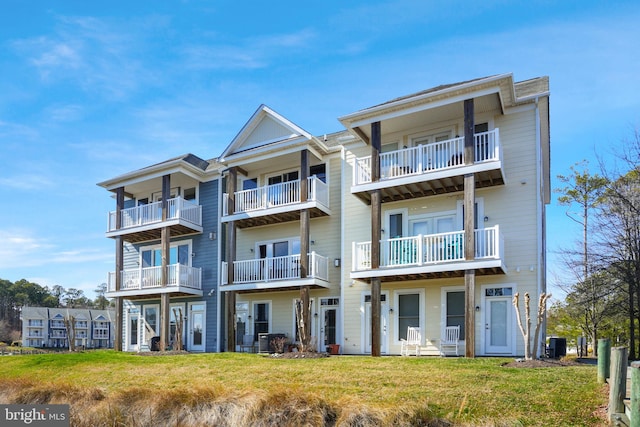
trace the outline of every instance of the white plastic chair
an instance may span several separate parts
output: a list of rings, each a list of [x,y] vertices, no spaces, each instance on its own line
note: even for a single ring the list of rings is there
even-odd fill
[[[415,356],[420,356],[421,336],[420,328],[408,326],[407,331],[407,339],[401,339],[401,356],[408,356],[410,348],[415,348]]]
[[[444,356],[446,355],[446,348],[453,348],[455,351],[455,355],[459,357],[459,345],[460,329],[460,325],[456,326],[451,326],[445,327],[445,335],[441,340],[440,345],[441,355]]]

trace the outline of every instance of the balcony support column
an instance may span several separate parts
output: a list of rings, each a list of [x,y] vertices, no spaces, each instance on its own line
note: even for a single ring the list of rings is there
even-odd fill
[[[170,309],[169,297],[168,293],[163,292],[161,296],[160,313],[160,350],[163,351],[167,349],[170,341],[169,337],[170,325],[169,313]],[[163,227],[161,231],[161,251],[162,261],[161,278],[162,286],[166,287],[169,281],[170,244],[171,236],[170,227]],[[165,222],[168,217],[168,201],[170,197],[170,175],[164,175],[162,178],[162,221]]]
[[[470,261],[475,258],[475,219],[476,215],[475,198],[475,174],[471,173],[464,176],[464,216],[463,220],[464,226],[465,256],[465,260]],[[475,309],[476,304],[475,297],[475,270],[465,270],[465,354],[467,358],[475,358],[475,318],[476,314]],[[464,141],[464,157],[466,166],[474,163],[474,99],[469,99],[464,101],[464,128],[465,132]]]
[[[310,286],[300,286],[300,306],[298,324],[298,333],[303,349],[307,349],[311,339]],[[308,276],[309,268],[310,221],[309,209],[302,209],[300,212],[300,251],[299,276],[302,280]],[[300,163],[300,202],[305,203],[308,198],[308,172],[309,168],[308,161],[308,150],[301,150]]]
[[[226,307],[226,321],[227,325],[226,352],[236,352],[236,295],[235,291],[229,291],[225,293]],[[234,281],[234,263],[236,256],[236,237],[237,231],[235,221],[231,221],[227,223],[227,229],[225,247],[225,255],[227,262],[227,284],[232,285]],[[228,197],[228,214],[232,216],[235,212],[235,194],[237,190],[237,168],[233,167],[228,170],[228,174],[226,180],[226,190]]]
[[[123,297],[115,297],[115,326],[114,349],[117,351],[122,351],[123,337],[122,325],[123,325]],[[120,291],[122,284],[122,273],[124,266],[124,241],[122,236],[117,236],[115,240],[116,248],[116,259],[115,290]],[[121,225],[121,212],[124,207],[124,187],[119,187],[116,191],[116,229],[120,229]]]
[[[381,281],[379,277],[374,277],[371,281],[371,321],[372,341],[371,355],[378,358],[381,354]],[[375,190],[370,193],[371,201],[371,268],[375,270],[380,267],[381,212],[381,190]],[[372,182],[377,182],[380,178],[380,162],[381,140],[381,126],[380,122],[373,122],[371,126],[371,164]]]

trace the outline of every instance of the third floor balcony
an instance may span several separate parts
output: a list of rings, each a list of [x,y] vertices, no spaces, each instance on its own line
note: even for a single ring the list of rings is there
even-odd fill
[[[107,237],[123,236],[126,241],[134,243],[153,240],[160,240],[162,227],[170,227],[172,237],[198,233],[202,233],[202,207],[181,197],[175,197],[167,201],[167,215],[165,220],[162,219],[162,202],[159,201],[120,210],[119,227],[116,210],[108,214],[108,224]]]
[[[230,198],[226,192],[223,196],[223,205],[221,223],[235,221],[237,226],[241,228],[300,220],[300,210],[309,208],[311,218],[330,215],[329,202],[329,190],[327,185],[315,176],[307,178],[307,201],[301,201],[301,183],[300,179],[234,192],[233,212],[230,208]]]
[[[504,179],[500,141],[498,128],[487,132],[475,133],[474,138],[474,161],[468,165],[464,152],[464,137],[460,137],[402,149],[379,154],[380,170],[380,180],[373,183],[371,156],[355,158],[352,193],[367,203],[370,202],[370,191],[380,189],[382,193],[382,202],[388,202],[453,192],[462,191],[464,174],[475,173],[476,188],[486,187],[504,184]]]

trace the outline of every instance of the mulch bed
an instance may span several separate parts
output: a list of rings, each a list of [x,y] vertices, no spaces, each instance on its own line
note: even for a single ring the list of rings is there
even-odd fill
[[[587,364],[587,363],[572,359],[537,359],[529,360],[521,359],[517,359],[513,361],[502,365],[503,367],[518,368],[547,368],[556,367],[579,366],[583,366]]]

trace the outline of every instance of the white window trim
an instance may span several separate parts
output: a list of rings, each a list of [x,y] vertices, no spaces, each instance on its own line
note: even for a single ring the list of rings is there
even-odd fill
[[[477,205],[478,229],[484,229],[484,197],[476,197],[475,202]],[[463,208],[464,202],[463,200],[458,200],[456,203],[456,224],[459,230],[463,230],[464,228]]]
[[[188,239],[189,240],[184,240],[174,241],[170,243],[170,248],[176,248],[179,246],[188,245],[188,266],[192,266],[193,251],[193,247],[192,240]],[[141,269],[143,265],[142,254],[145,251],[154,251],[162,248],[162,244],[157,244],[153,245],[140,246],[138,249],[138,264]]]
[[[393,339],[394,345],[401,345],[401,342],[399,338],[400,334],[399,326],[399,296],[402,295],[419,294],[419,327],[421,331],[422,341],[423,345],[426,334],[425,309],[426,305],[425,298],[425,290],[420,288],[414,288],[412,289],[399,289],[394,291],[393,300],[393,306],[389,307],[394,309],[392,317],[394,324]]]
[[[385,211],[384,216],[384,225],[383,230],[385,231],[385,235],[383,240],[390,239],[396,236],[390,236],[390,216],[400,214],[402,215],[402,223],[403,237],[407,236],[408,230],[408,224],[409,220],[408,215],[408,208],[403,208],[401,209],[393,209]]]
[[[454,222],[454,230],[457,225],[457,218],[458,214],[456,210],[449,210],[447,211],[441,211],[416,215],[408,217],[408,221],[407,231],[410,232],[410,226],[412,222],[416,221],[431,220],[442,217],[452,217]]]
[[[260,259],[259,247],[262,245],[267,245],[276,243],[281,242],[288,242],[288,252],[291,256],[294,241],[300,242],[300,236],[295,237],[286,237],[275,239],[255,242],[254,251],[255,259]],[[270,254],[269,256],[273,257],[273,254]]]
[[[257,300],[251,302],[249,316],[251,316],[251,319],[249,319],[250,332],[252,335],[255,334],[254,322],[255,322],[254,316],[255,310],[255,305],[260,304],[269,304],[268,317],[268,329],[267,333],[272,333],[273,322],[273,318],[272,314],[273,310],[273,304],[272,300]]]
[[[452,125],[431,129],[426,130],[418,133],[414,133],[407,136],[408,142],[408,147],[415,147],[419,145],[424,145],[429,144],[435,142],[435,139],[439,136],[448,135],[447,139],[452,139],[457,135],[456,130],[457,126],[453,124]],[[427,141],[423,141],[417,142],[419,140],[423,140],[427,138]]]
[[[516,283],[497,283],[481,285],[480,290],[480,324],[483,326],[481,330],[484,331],[484,326],[486,323],[486,319],[485,315],[486,311],[486,299],[491,297],[486,297],[486,289],[493,288],[501,288],[512,287],[512,297],[518,292]],[[516,317],[517,315],[515,307],[512,311],[512,322],[511,327],[512,331],[511,342],[512,355],[518,354],[517,347],[517,337],[522,337],[518,326]],[[481,350],[481,354],[484,355],[488,354],[486,350],[487,344],[485,335],[482,335],[481,339],[482,345]],[[535,333],[535,327],[533,331]],[[544,331],[540,332],[544,334]]]

